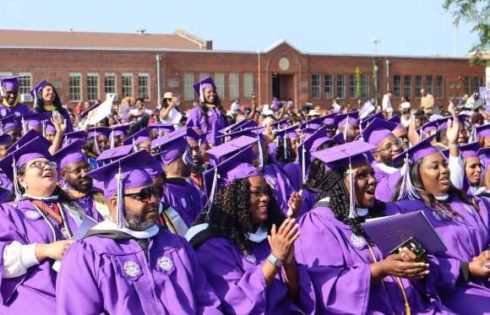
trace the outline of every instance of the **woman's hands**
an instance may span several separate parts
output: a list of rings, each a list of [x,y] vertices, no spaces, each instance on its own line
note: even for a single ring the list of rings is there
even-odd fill
[[[420,279],[425,277],[429,272],[429,263],[418,261],[416,255],[411,251],[407,249],[401,249],[401,253],[394,254],[387,257],[381,261],[370,265],[372,277],[374,279],[380,280],[387,276],[394,276],[412,279]]]
[[[295,218],[300,210],[302,205],[302,192],[301,190],[298,192],[293,192],[290,196],[289,200],[288,201],[288,206],[287,217],[290,218]]]
[[[288,218],[281,225],[277,230],[275,223],[272,227],[271,231],[271,235],[268,236],[268,240],[271,248],[272,254],[284,263],[292,262],[294,258],[294,242],[300,237],[299,227],[295,220],[296,219]]]
[[[478,256],[474,257],[472,261],[470,262],[469,263],[469,272],[472,276],[479,277],[486,277],[486,278],[490,277],[490,250],[485,250]]]

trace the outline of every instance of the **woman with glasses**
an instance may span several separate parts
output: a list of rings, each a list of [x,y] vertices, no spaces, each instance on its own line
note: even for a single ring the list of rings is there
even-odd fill
[[[55,295],[56,269],[65,252],[73,242],[71,239],[86,217],[83,209],[76,205],[57,185],[57,166],[47,150],[46,140],[39,138],[34,139],[10,154],[0,162],[0,166],[13,182],[17,200],[2,205],[0,211],[2,217],[0,221],[0,251],[2,258],[0,268],[1,277],[0,282],[1,299],[0,310],[10,314],[27,314],[34,310],[38,314],[56,314]]]
[[[204,215],[199,221],[207,223],[207,229],[194,235],[192,227],[186,236],[195,247],[200,264],[204,269],[208,280],[220,299],[225,314],[314,314],[314,295],[310,281],[304,268],[296,264],[294,256],[294,244],[299,235],[298,228],[294,219],[284,219],[271,198],[272,194],[266,182],[255,167],[249,164],[252,160],[244,150],[218,165],[218,172],[224,180],[222,188],[218,191],[217,202],[212,206],[206,220]],[[294,209],[299,208],[299,203],[295,202]]]

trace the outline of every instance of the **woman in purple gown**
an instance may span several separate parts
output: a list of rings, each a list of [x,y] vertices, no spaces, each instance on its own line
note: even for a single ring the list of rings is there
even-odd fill
[[[402,213],[422,210],[447,248],[445,253],[431,258],[435,267],[431,270],[430,279],[435,284],[437,291],[443,302],[455,312],[459,314],[487,314],[490,310],[490,253],[488,249],[490,241],[490,232],[487,227],[488,217],[488,209],[485,203],[477,197],[469,198],[451,184],[449,171],[445,157],[435,148],[431,146],[428,139],[407,150],[411,163],[407,172],[403,175],[397,196],[404,200],[396,203],[397,211]]]
[[[319,202],[314,208],[304,215],[300,221],[301,236],[295,245],[297,261],[307,267],[315,288],[317,299],[316,314],[431,314],[444,313],[446,309],[429,295],[424,280],[413,280],[425,278],[428,272],[428,265],[424,262],[416,261],[414,254],[408,250],[384,258],[380,250],[366,236],[360,224],[368,218],[383,216],[385,205],[376,201],[374,194],[376,183],[373,170],[362,153],[369,152],[373,147],[360,140],[313,153],[314,158],[321,159],[325,164],[314,184],[319,192]]]
[[[45,80],[41,80],[31,91],[31,93],[34,99],[34,103],[33,108],[34,112],[43,114],[46,120],[50,120],[53,114],[57,113],[66,120],[67,127],[65,132],[69,132],[73,131],[73,125],[69,114],[67,110],[63,107],[58,93],[55,87],[50,83]]]
[[[313,314],[315,307],[313,287],[305,269],[296,263],[294,256],[294,242],[299,236],[295,219],[284,219],[271,201],[271,192],[264,179],[252,165],[247,163],[238,163],[244,159],[233,156],[231,160],[235,159],[235,165],[222,175],[226,178],[227,185],[218,194],[217,200],[210,212],[207,222],[208,236],[197,242],[191,237],[191,242],[196,249],[198,258],[205,271],[208,280],[220,299],[225,313],[234,314]]]
[[[5,312],[9,314],[56,314],[55,293],[56,273],[57,260],[61,259],[72,242],[70,239],[86,216],[81,208],[69,200],[68,196],[57,186],[57,178],[56,163],[52,162],[51,157],[46,147],[39,147],[39,141],[35,139],[13,152],[0,162],[0,167],[16,182],[15,187],[17,197],[21,194],[20,200],[3,204],[0,213],[1,218],[0,223],[0,272],[1,276],[0,285],[0,313]],[[10,167],[15,163],[15,171]]]

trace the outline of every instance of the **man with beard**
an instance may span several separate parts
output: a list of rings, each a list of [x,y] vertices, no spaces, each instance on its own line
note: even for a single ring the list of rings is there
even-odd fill
[[[109,208],[110,218],[93,227],[83,239],[73,244],[63,259],[57,281],[57,313],[71,315],[88,314],[220,314],[218,297],[210,287],[191,247],[184,239],[161,229],[157,223],[159,192],[153,185],[151,177],[144,168],[153,159],[147,151],[143,150],[92,171],[89,175],[94,179],[97,186],[104,191],[104,196]]]
[[[166,180],[162,200],[164,206],[173,208],[177,213],[171,215],[164,209],[161,214],[166,215],[166,221],[176,222],[172,218],[178,214],[177,219],[185,224],[185,226],[175,226],[176,230],[180,230],[184,233],[176,232],[183,235],[201,212],[204,206],[204,201],[203,194],[190,179],[192,160],[189,146],[186,139],[187,132],[187,128],[182,128],[157,139],[152,142],[152,151],[158,155],[161,160],[166,176]]]
[[[86,157],[82,152],[82,148],[85,143],[81,140],[77,140],[58,151],[53,157],[56,160],[61,177],[61,186],[64,187],[69,196],[74,200],[84,209],[87,214],[99,222],[105,219],[103,218],[108,216],[108,209],[106,204],[104,203],[103,194],[99,191],[93,188],[93,180],[86,174],[91,170]]]
[[[28,114],[32,112],[29,107],[25,104],[19,102],[19,98],[18,91],[19,87],[18,78],[14,76],[5,77],[0,80],[0,87],[2,91],[3,100],[0,106],[0,117],[4,117],[11,114],[15,114],[17,116],[23,116]]]

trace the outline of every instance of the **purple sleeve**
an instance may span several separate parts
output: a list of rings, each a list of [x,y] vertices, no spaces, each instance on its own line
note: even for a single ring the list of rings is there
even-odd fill
[[[314,287],[306,266],[301,265],[297,264],[298,279],[300,290],[299,306],[294,305],[296,304],[291,303],[293,309],[300,311],[301,314],[311,314],[311,315],[315,314],[316,306],[316,299]]]
[[[208,280],[223,304],[223,308],[225,312],[236,314],[262,314],[266,313],[267,303],[267,288],[265,278],[262,271],[262,264],[258,265],[254,268],[244,271],[238,257],[234,254],[236,251],[231,244],[223,242],[215,242],[212,240],[207,240],[197,251],[200,264],[204,269]]]
[[[73,244],[64,256],[61,264],[61,268],[57,278],[56,293],[57,313],[66,315],[99,314],[103,312],[103,299],[98,287],[95,272],[96,258],[92,250],[88,248],[82,240]]]
[[[443,296],[448,296],[455,290],[457,286],[457,282],[460,275],[460,270],[462,262],[456,259],[442,256],[435,256],[429,255],[428,260],[430,264],[430,272],[427,278],[429,285],[434,288],[437,292]]]
[[[370,292],[371,276],[369,265],[365,264],[357,264],[350,266],[346,263],[348,253],[344,251],[341,242],[324,218],[316,213],[311,211],[302,218],[300,225],[301,235],[295,245],[297,261],[307,267],[317,295],[317,309],[324,313],[347,314],[365,314],[368,308]],[[318,240],[321,240],[321,246],[319,246]]]

